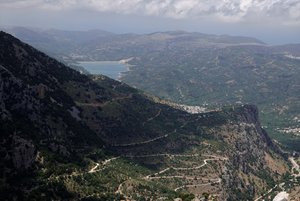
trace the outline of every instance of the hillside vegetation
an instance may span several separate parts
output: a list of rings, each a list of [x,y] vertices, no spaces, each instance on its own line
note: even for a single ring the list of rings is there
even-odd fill
[[[69,63],[85,60],[119,60],[131,58],[130,63],[130,71],[123,74],[122,81],[128,84],[165,99],[169,99],[173,101],[191,105],[198,105],[210,108],[222,107],[224,105],[240,103],[257,105],[261,114],[262,124],[269,134],[285,148],[291,151],[300,151],[299,123],[300,119],[299,113],[300,103],[299,99],[300,53],[300,48],[299,44],[275,46],[268,45],[254,38],[223,35],[213,35],[180,31],[160,32],[149,34],[114,34],[102,31],[75,32],[54,30],[34,30],[23,28],[12,28],[8,30],[27,42],[40,49],[44,50],[62,60]],[[48,46],[54,44],[55,48]]]
[[[205,113],[191,114],[173,107],[123,83],[115,81],[103,76],[87,76],[69,68],[8,34],[0,32],[0,94],[1,122],[0,133],[1,153],[0,168],[2,173],[0,182],[0,192],[2,200],[63,200],[116,200],[126,198],[137,200],[153,199],[171,200],[179,197],[185,200],[190,200],[197,196],[220,200],[250,200],[267,191],[283,179],[288,178],[289,167],[281,152],[261,127],[259,121],[257,108],[252,105],[236,105]]]

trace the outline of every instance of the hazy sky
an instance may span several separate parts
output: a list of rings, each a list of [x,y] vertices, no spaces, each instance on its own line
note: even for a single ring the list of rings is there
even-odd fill
[[[196,31],[206,33],[239,35],[252,36],[261,39],[266,42],[275,44],[290,43],[300,43],[300,0],[0,0],[0,25],[18,25],[48,28],[56,28],[70,30],[78,30],[101,29],[109,31],[122,33],[129,32],[144,33],[169,30],[177,30]]]

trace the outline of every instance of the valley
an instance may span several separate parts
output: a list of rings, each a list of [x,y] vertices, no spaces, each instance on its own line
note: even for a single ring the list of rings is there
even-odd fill
[[[297,188],[299,181],[296,177],[299,160],[290,158],[291,163],[288,162],[288,155],[273,141],[262,127],[259,118],[259,110],[255,105],[241,103],[212,106],[207,104],[192,106],[174,99],[164,100],[162,94],[158,97],[102,75],[86,75],[70,68],[8,34],[1,31],[0,37],[1,125],[0,152],[5,158],[0,160],[0,168],[2,173],[0,193],[5,200],[19,199],[30,200],[53,198],[60,200],[120,200],[124,199],[135,200],[172,200],[179,198],[185,201],[190,201],[196,197],[211,200],[255,200],[270,195],[270,200],[283,188],[297,199]],[[138,66],[137,59],[129,60],[133,65]],[[226,46],[223,40],[218,46]],[[124,79],[132,73],[124,73]],[[173,76],[175,72],[171,70],[169,76]],[[290,163],[294,166],[291,173]],[[136,53],[143,53],[140,48]]]
[[[54,56],[67,63],[72,64],[82,61],[103,61],[112,60],[116,61],[123,60],[130,65],[130,71],[123,73],[120,79],[127,84],[159,97],[178,103],[213,110],[230,104],[254,104],[258,106],[263,127],[268,131],[272,138],[279,142],[280,146],[291,151],[299,151],[299,103],[299,82],[298,78],[300,73],[299,44],[272,46],[254,38],[223,35],[213,35],[180,31],[160,32],[148,34],[117,34],[107,33],[103,35],[85,36],[88,32],[79,34],[83,37],[80,44],[76,46],[78,42],[74,40],[72,35],[79,35],[72,32],[57,31],[60,35],[65,34],[62,38],[68,39],[72,45],[65,45],[66,48],[56,51],[62,53]],[[48,52],[54,52],[51,48],[42,45],[41,40],[27,39],[25,34],[27,29],[16,28],[9,31],[33,45]],[[40,33],[36,30],[35,34],[40,38],[47,37],[55,43],[60,42],[52,38],[55,32],[48,36],[47,30]]]

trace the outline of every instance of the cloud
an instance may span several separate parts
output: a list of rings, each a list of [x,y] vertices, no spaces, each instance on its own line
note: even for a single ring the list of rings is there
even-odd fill
[[[35,8],[39,9],[60,11],[61,10],[70,10],[83,9],[100,12],[106,12],[122,14],[130,14],[152,16],[156,16],[179,19],[191,18],[196,19],[213,19],[226,22],[241,22],[250,23],[273,22],[290,25],[300,26],[300,0],[0,0],[0,8]]]

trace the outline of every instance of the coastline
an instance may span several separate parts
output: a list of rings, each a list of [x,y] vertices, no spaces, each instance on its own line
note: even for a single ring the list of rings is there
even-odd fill
[[[134,65],[129,64],[130,61],[134,59],[134,57],[129,57],[131,58],[119,60],[118,62],[125,65],[126,67],[126,71],[120,72],[119,73],[117,79],[119,81],[123,80],[122,79],[123,76],[124,78],[124,74],[132,70],[131,67],[136,66]]]
[[[101,63],[101,65],[109,64],[107,65],[114,64],[120,64],[124,66],[125,68],[125,70],[118,72],[117,76],[113,77],[106,75],[107,76],[113,79],[115,79],[119,81],[121,81],[122,78],[125,74],[126,73],[132,70],[131,67],[135,65],[133,65],[129,64],[130,61],[134,59],[134,57],[130,57],[130,58],[118,60],[119,61],[94,61],[96,60],[88,61],[76,61],[76,65],[78,65],[84,68],[88,71],[92,74],[96,74],[92,72],[91,72],[85,67],[84,66],[84,64],[94,64]],[[105,75],[103,73],[98,73]]]

